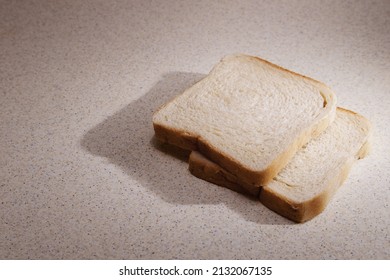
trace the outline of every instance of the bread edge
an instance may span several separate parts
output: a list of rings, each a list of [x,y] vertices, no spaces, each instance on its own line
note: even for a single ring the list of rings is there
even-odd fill
[[[219,166],[215,163],[211,161],[206,158],[200,153],[196,151],[191,151],[189,158],[189,171],[195,176],[199,178],[212,183],[216,185],[230,189],[234,191],[254,198],[258,198],[261,188],[251,185],[244,184],[239,184],[236,176],[224,170]]]

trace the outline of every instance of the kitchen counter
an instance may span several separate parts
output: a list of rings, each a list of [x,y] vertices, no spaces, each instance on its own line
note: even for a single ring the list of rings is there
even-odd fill
[[[390,1],[68,1],[0,1],[0,133],[0,259],[390,259],[390,91]],[[258,56],[287,68],[322,81],[330,86],[338,96],[338,105],[358,112],[368,118],[373,125],[372,152],[367,158],[356,162],[348,178],[322,214],[305,224],[296,224],[274,213],[258,202],[232,191],[205,182],[189,174],[185,155],[155,141],[151,119],[152,113],[161,105],[206,75],[223,56],[232,53],[244,53]]]

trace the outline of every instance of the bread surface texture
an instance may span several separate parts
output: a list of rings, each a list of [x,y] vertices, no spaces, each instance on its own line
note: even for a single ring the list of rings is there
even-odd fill
[[[227,56],[218,63],[206,77],[160,108],[153,116],[153,123],[156,137],[163,141],[191,150],[197,150],[244,182],[257,186],[267,183],[282,169],[298,150],[314,136],[323,131],[335,117],[336,99],[334,93],[324,84],[282,68],[259,58],[239,54]]]
[[[255,192],[237,178],[221,167],[197,152],[192,152],[189,159],[190,171],[197,177],[225,187],[258,196],[260,201],[270,209],[296,222],[303,222],[311,219],[321,213],[337,190],[346,178],[353,163],[358,159],[367,155],[370,145],[371,125],[364,117],[351,111],[339,108],[334,122],[318,137],[313,139],[292,158],[285,168],[271,181]],[[207,172],[201,171],[207,168]]]

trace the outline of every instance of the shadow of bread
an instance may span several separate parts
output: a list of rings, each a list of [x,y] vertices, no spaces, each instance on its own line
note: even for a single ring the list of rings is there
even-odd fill
[[[258,201],[224,188],[219,187],[199,179],[191,175],[188,169],[188,160],[189,152],[160,142],[154,137],[152,118],[153,113],[161,106],[205,76],[201,74],[177,72],[170,72],[154,85],[152,89],[140,98],[129,104],[96,126],[85,134],[81,141],[81,146],[91,154],[105,158],[126,172],[130,177],[134,178],[145,188],[151,191],[165,201],[174,205],[213,205],[222,204],[239,214],[245,220],[261,224],[292,224],[292,223],[269,210]]]

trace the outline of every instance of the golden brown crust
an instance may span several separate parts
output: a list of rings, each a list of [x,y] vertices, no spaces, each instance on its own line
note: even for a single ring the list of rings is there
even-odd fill
[[[309,80],[309,81],[320,85],[324,87],[328,88],[328,86],[321,82],[312,78],[295,72],[288,69],[282,67],[278,65],[261,58],[252,56],[254,57],[251,58],[253,58],[260,61],[265,63],[273,67],[278,69],[289,73],[299,77],[302,78]]]
[[[154,123],[153,125],[155,133],[156,138],[163,142],[178,146],[179,147],[186,150],[198,150],[198,137],[197,135],[193,135],[189,133],[184,131],[176,130],[173,128],[168,127],[164,126]]]
[[[260,187],[255,187],[251,185],[244,185],[237,183],[238,181],[237,177],[223,170],[216,164],[212,162],[207,160],[200,154],[196,152],[191,152],[189,159],[189,169],[191,173],[195,176],[199,178],[215,184],[232,190],[236,192],[251,196],[257,198],[260,191]]]

